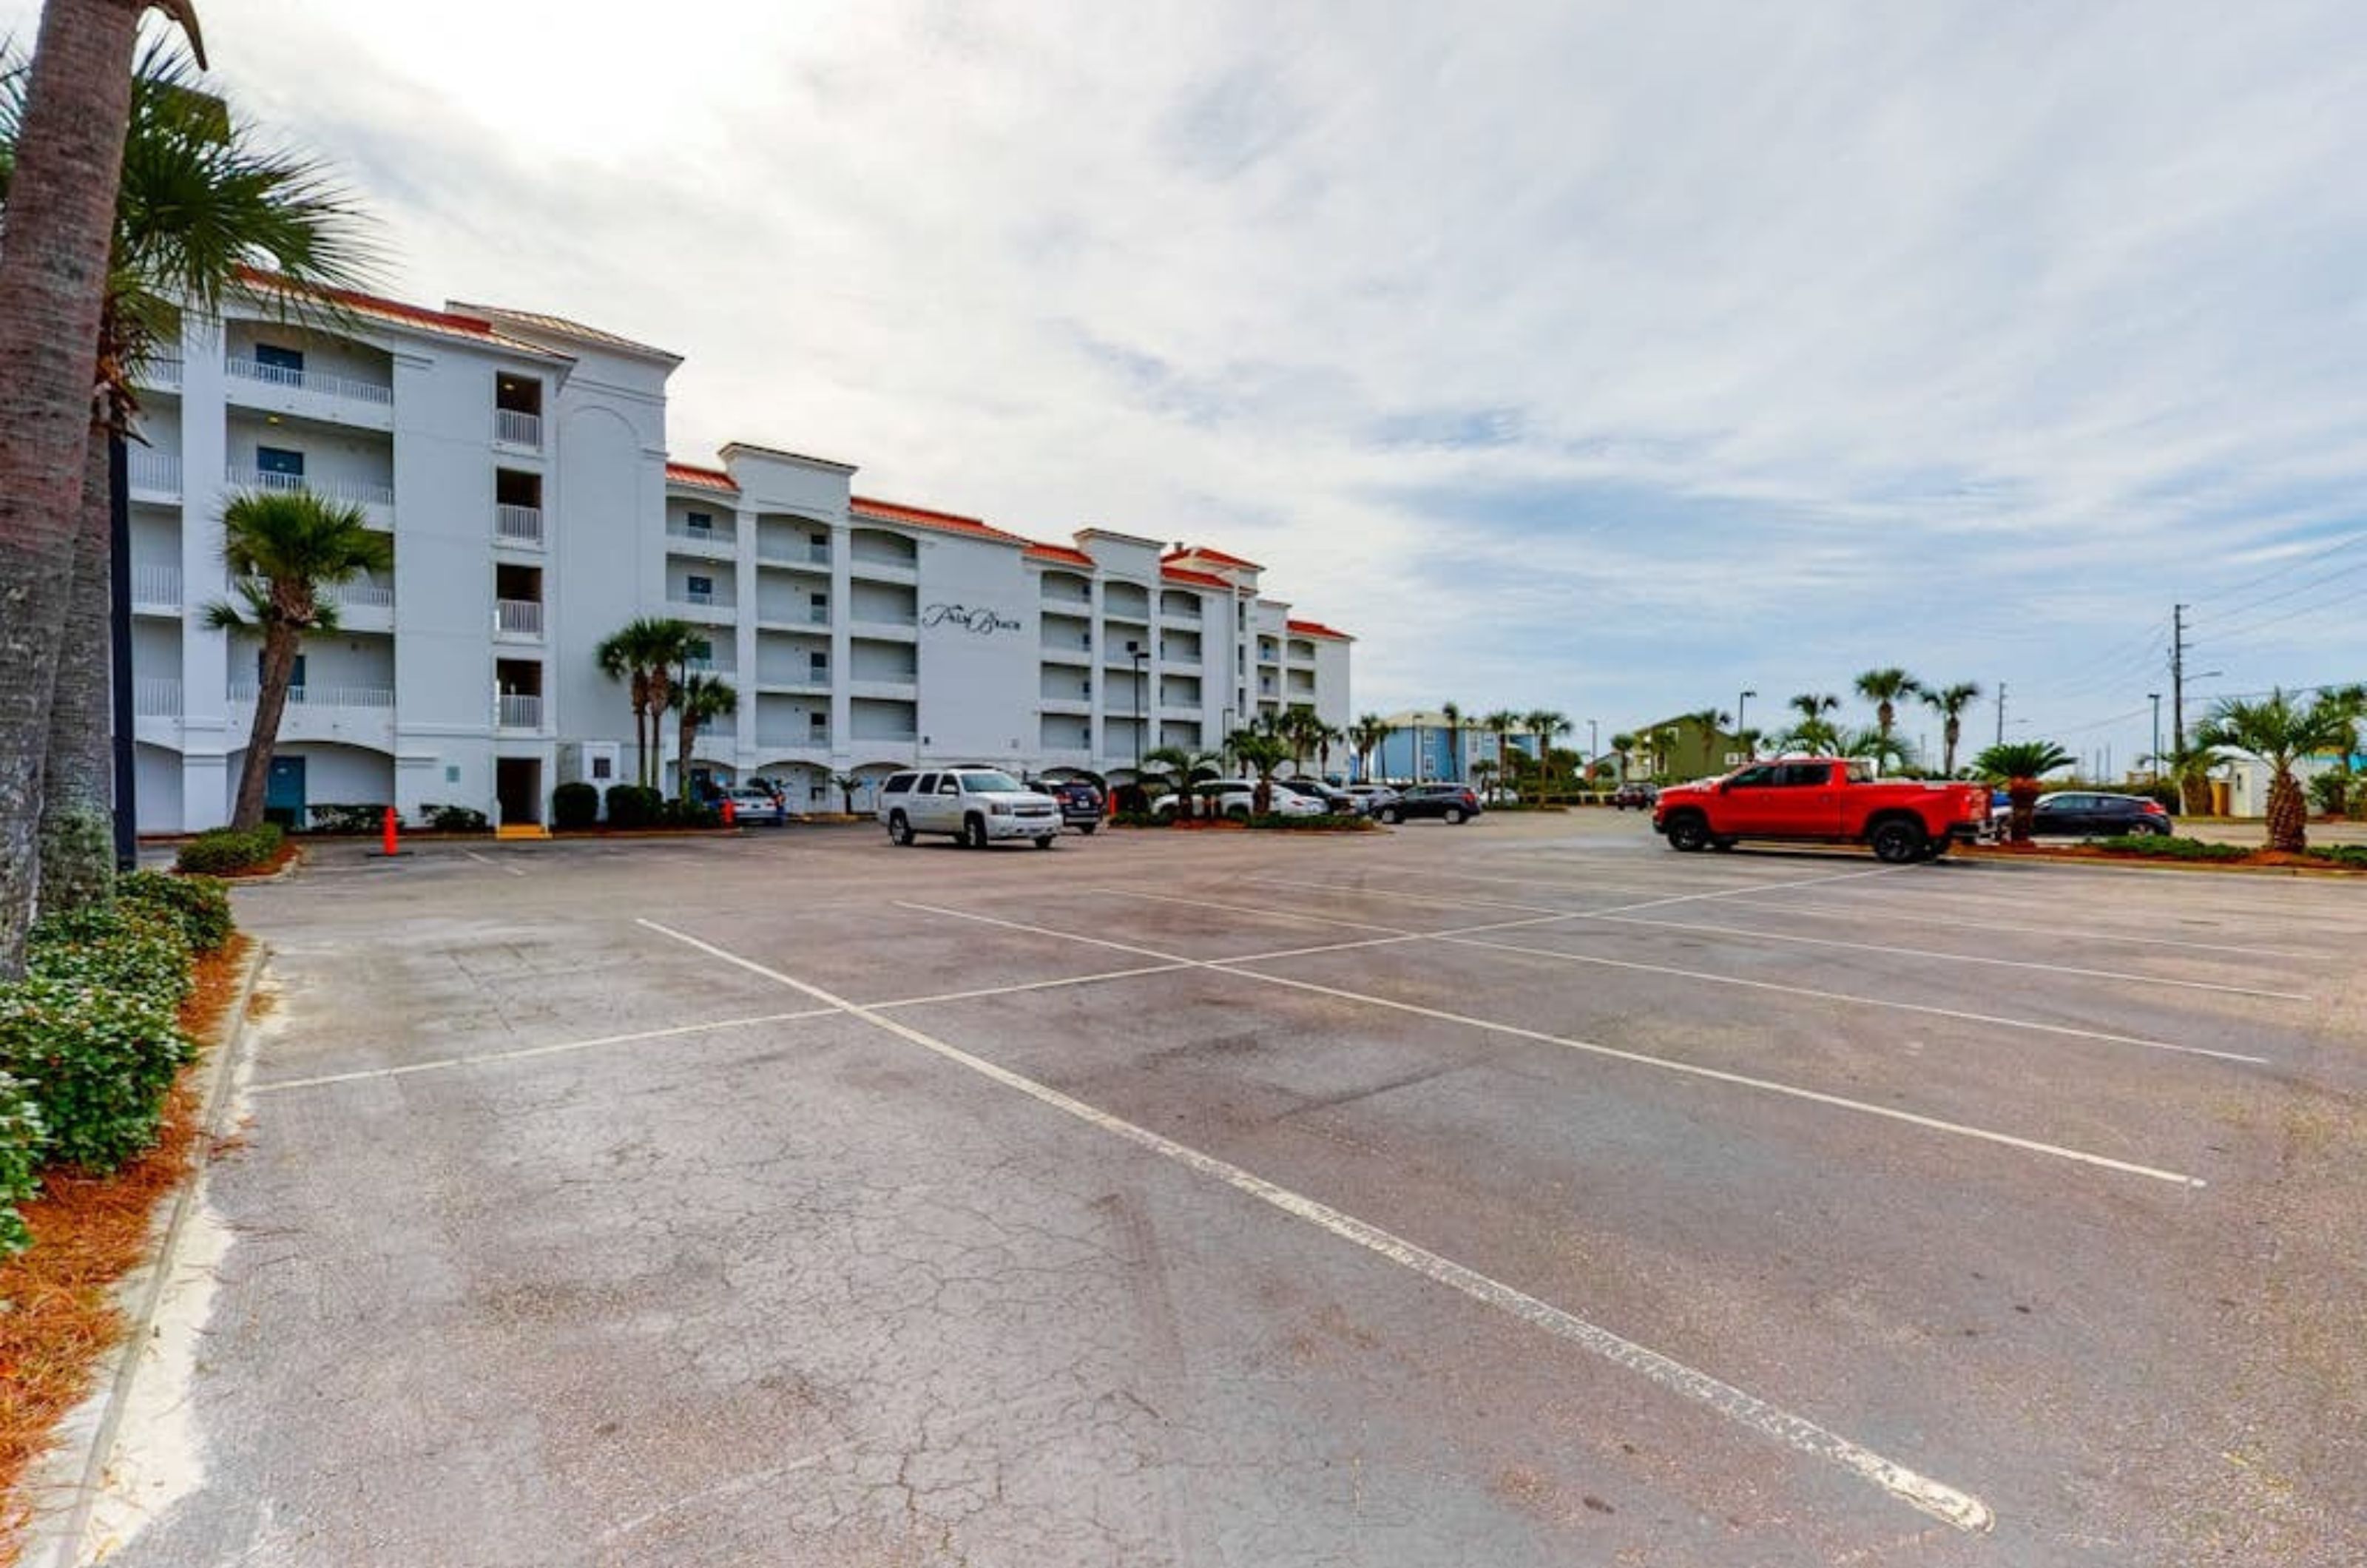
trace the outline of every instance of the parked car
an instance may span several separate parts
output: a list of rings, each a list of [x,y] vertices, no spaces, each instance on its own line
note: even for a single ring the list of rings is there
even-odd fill
[[[742,825],[758,824],[781,826],[787,823],[788,815],[782,797],[767,790],[751,785],[740,785],[724,792],[721,798],[730,803],[735,823]]]
[[[1440,818],[1452,826],[1481,814],[1482,807],[1477,792],[1468,784],[1454,783],[1415,784],[1399,793],[1395,799],[1374,809],[1375,819],[1389,824],[1416,818]]]
[[[1191,786],[1198,816],[1245,818],[1253,814],[1256,782],[1245,779],[1223,779],[1197,782]],[[1285,789],[1279,780],[1274,782],[1269,807],[1277,816],[1321,816],[1328,809],[1321,802]],[[1179,812],[1178,796],[1171,792],[1151,802],[1151,816],[1161,821],[1172,819]]]
[[[1040,849],[1050,849],[1061,828],[1061,807],[1052,796],[1028,789],[1005,772],[988,768],[960,768],[937,771],[907,770],[892,774],[882,786],[877,814],[895,844],[909,847],[921,833],[942,833],[955,838],[968,848],[981,849],[1006,839],[1027,839]]]
[[[1278,790],[1286,789],[1297,795],[1318,801],[1328,814],[1342,815],[1356,815],[1361,809],[1356,798],[1345,791],[1312,778],[1275,779],[1274,784]]]
[[[1087,780],[1069,780],[1041,783],[1036,786],[1059,803],[1062,821],[1088,836],[1095,831],[1105,815],[1104,798],[1101,791]]]
[[[1397,798],[1398,791],[1388,786],[1376,784],[1353,784],[1347,786],[1347,793],[1359,803],[1359,809],[1368,815],[1373,814],[1380,805]]]
[[[2055,792],[2041,795],[2035,803],[2032,821],[2033,836],[2078,837],[2138,835],[2169,836],[2173,829],[2168,813],[2158,801],[2145,796],[2088,792]]]
[[[1649,811],[1657,802],[1659,792],[1657,785],[1644,782],[1630,782],[1620,784],[1613,793],[1611,802],[1614,808],[1623,810],[1632,808]]]

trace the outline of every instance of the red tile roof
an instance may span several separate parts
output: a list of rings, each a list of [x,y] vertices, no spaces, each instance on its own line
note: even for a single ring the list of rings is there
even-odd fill
[[[1285,622],[1288,633],[1306,637],[1346,641],[1354,639],[1350,635],[1312,621],[1291,619]]]
[[[1161,575],[1164,580],[1226,591],[1232,591],[1236,585],[1228,580],[1213,574],[1182,567],[1162,564]]]
[[[1038,543],[1029,544],[1025,553],[1027,558],[1084,567],[1090,569],[1097,564],[1091,556],[1081,550],[1068,547]]]
[[[1187,547],[1170,552],[1162,558],[1163,561],[1173,561],[1194,558],[1220,566],[1231,567],[1263,571],[1261,564],[1206,547]]]
[[[491,321],[479,317],[427,309],[358,291],[300,285],[283,276],[243,265],[237,270],[238,280],[249,289],[317,299],[335,308],[359,315],[376,317],[447,334],[556,357],[565,357],[548,348],[510,339],[497,331]]]
[[[740,488],[726,471],[669,461],[665,472],[668,482],[684,484],[716,490],[737,494]]]
[[[856,516],[937,529],[1025,547],[1033,542],[968,517],[867,498],[852,497],[849,509]]]

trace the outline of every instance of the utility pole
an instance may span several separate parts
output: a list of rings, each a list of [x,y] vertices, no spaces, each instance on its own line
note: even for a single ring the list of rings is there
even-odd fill
[[[2161,759],[2159,740],[2159,728],[2161,693],[2147,694],[2152,706],[2152,741],[2150,773],[2152,779],[2157,782],[2161,773]]]
[[[2184,655],[2188,643],[2183,629],[2183,603],[2173,606],[2173,638],[2170,649],[2170,669],[2172,694],[2173,745],[2180,756],[2184,754],[2186,731],[2183,722]]]
[[[2000,681],[1998,687],[1997,699],[1997,713],[1996,743],[2001,747],[2004,743],[2005,721],[2008,690],[2006,682]]]

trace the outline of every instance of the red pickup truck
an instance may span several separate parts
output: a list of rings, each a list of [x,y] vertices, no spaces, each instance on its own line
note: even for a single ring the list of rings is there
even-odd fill
[[[1870,762],[1856,759],[1792,757],[1751,763],[1723,778],[1663,789],[1654,808],[1653,826],[1674,850],[1729,849],[1738,839],[1864,843],[1885,863],[1902,863],[1942,856],[1954,842],[1979,840],[1991,835],[1990,793],[1985,785],[1965,783],[1876,780]]]

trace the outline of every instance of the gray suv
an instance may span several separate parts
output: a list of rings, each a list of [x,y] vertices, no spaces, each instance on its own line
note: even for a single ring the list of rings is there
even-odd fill
[[[982,850],[997,840],[1030,839],[1039,850],[1052,848],[1063,824],[1059,804],[1051,796],[1030,790],[1005,772],[989,768],[961,767],[940,770],[898,772],[881,788],[877,814],[895,845],[910,846],[921,833],[943,833],[968,847]]]

